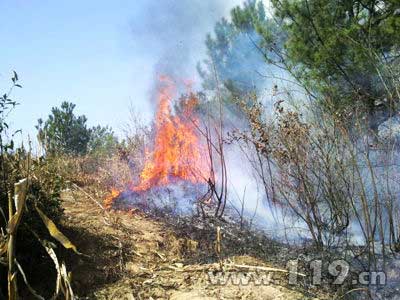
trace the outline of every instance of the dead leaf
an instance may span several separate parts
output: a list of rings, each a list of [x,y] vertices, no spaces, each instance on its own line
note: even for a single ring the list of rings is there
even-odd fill
[[[37,207],[35,207],[41,218],[43,222],[46,226],[51,236],[61,243],[66,249],[72,249],[75,253],[80,254],[81,254],[77,249],[75,245],[60,231],[59,230],[52,220],[50,219],[36,206]]]

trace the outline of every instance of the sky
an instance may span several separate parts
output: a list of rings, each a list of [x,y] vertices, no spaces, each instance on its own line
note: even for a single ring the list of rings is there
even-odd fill
[[[214,24],[223,16],[228,17],[231,8],[241,3],[241,0],[130,0],[106,1],[102,0],[70,1],[29,0],[0,0],[0,10],[4,19],[0,28],[1,45],[0,66],[0,92],[5,92],[10,84],[10,79],[13,69],[18,73],[23,88],[14,90],[12,99],[17,100],[20,104],[10,116],[10,122],[13,129],[22,129],[24,141],[29,136],[35,140],[37,119],[47,117],[52,107],[60,105],[63,100],[75,103],[77,114],[86,114],[89,126],[99,125],[111,125],[118,135],[129,120],[129,109],[130,105],[146,122],[152,118],[151,93],[156,73],[168,71],[173,67],[178,74],[198,81],[195,63],[203,58],[205,50],[204,41],[207,33],[212,32]]]

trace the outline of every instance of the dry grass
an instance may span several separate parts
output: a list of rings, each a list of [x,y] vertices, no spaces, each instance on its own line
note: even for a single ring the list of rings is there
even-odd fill
[[[185,234],[183,223],[173,227],[168,223],[147,216],[137,210],[129,212],[113,211],[106,213],[83,193],[78,190],[66,192],[63,196],[65,212],[65,225],[70,237],[74,240],[79,250],[84,253],[84,257],[69,256],[67,263],[71,266],[73,285],[77,294],[88,299],[190,299],[262,299],[306,299],[316,295],[289,289],[283,285],[269,286],[238,286],[230,284],[226,286],[211,286],[206,272],[219,270],[213,247],[215,233],[211,227],[201,230],[191,226],[186,227],[186,232],[193,230],[192,235]],[[221,241],[224,265],[233,264],[275,267],[276,263],[267,263],[266,256],[262,259],[252,255],[234,254],[235,250],[244,244],[234,246],[229,239]],[[244,247],[242,252],[246,252]]]

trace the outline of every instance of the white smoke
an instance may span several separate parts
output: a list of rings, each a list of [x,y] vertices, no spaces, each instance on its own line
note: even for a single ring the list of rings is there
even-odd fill
[[[183,78],[195,80],[198,85],[200,83],[196,69],[197,62],[204,58],[206,52],[205,42],[206,34],[213,31],[214,24],[223,17],[228,17],[231,9],[244,1],[240,0],[166,0],[164,1],[143,1],[142,6],[145,16],[139,19],[133,19],[131,25],[133,37],[135,44],[139,44],[144,53],[150,53],[156,57],[154,68],[155,75],[161,73],[165,73],[179,80]]]

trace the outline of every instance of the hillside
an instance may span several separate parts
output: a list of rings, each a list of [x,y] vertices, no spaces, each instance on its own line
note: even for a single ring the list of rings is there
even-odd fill
[[[67,231],[79,250],[87,256],[71,257],[72,281],[78,295],[84,299],[221,299],[316,299],[316,293],[294,290],[287,286],[274,284],[256,285],[252,282],[247,285],[235,285],[231,283],[222,286],[212,285],[207,276],[208,272],[220,270],[212,248],[205,254],[205,250],[213,241],[205,241],[206,236],[203,231],[203,240],[192,240],[177,232],[169,225],[146,215],[139,211],[104,211],[86,194],[81,191],[69,191],[63,194],[65,213],[65,224]],[[249,266],[247,272],[263,267],[282,268],[271,263],[277,259],[271,256],[271,261],[263,260],[252,255],[243,254],[225,257],[223,263],[224,270],[229,271],[235,270],[240,271],[236,266]],[[318,295],[319,299],[329,299],[328,295]],[[213,236],[214,232],[208,232],[209,238]],[[280,272],[275,273],[281,276]]]

